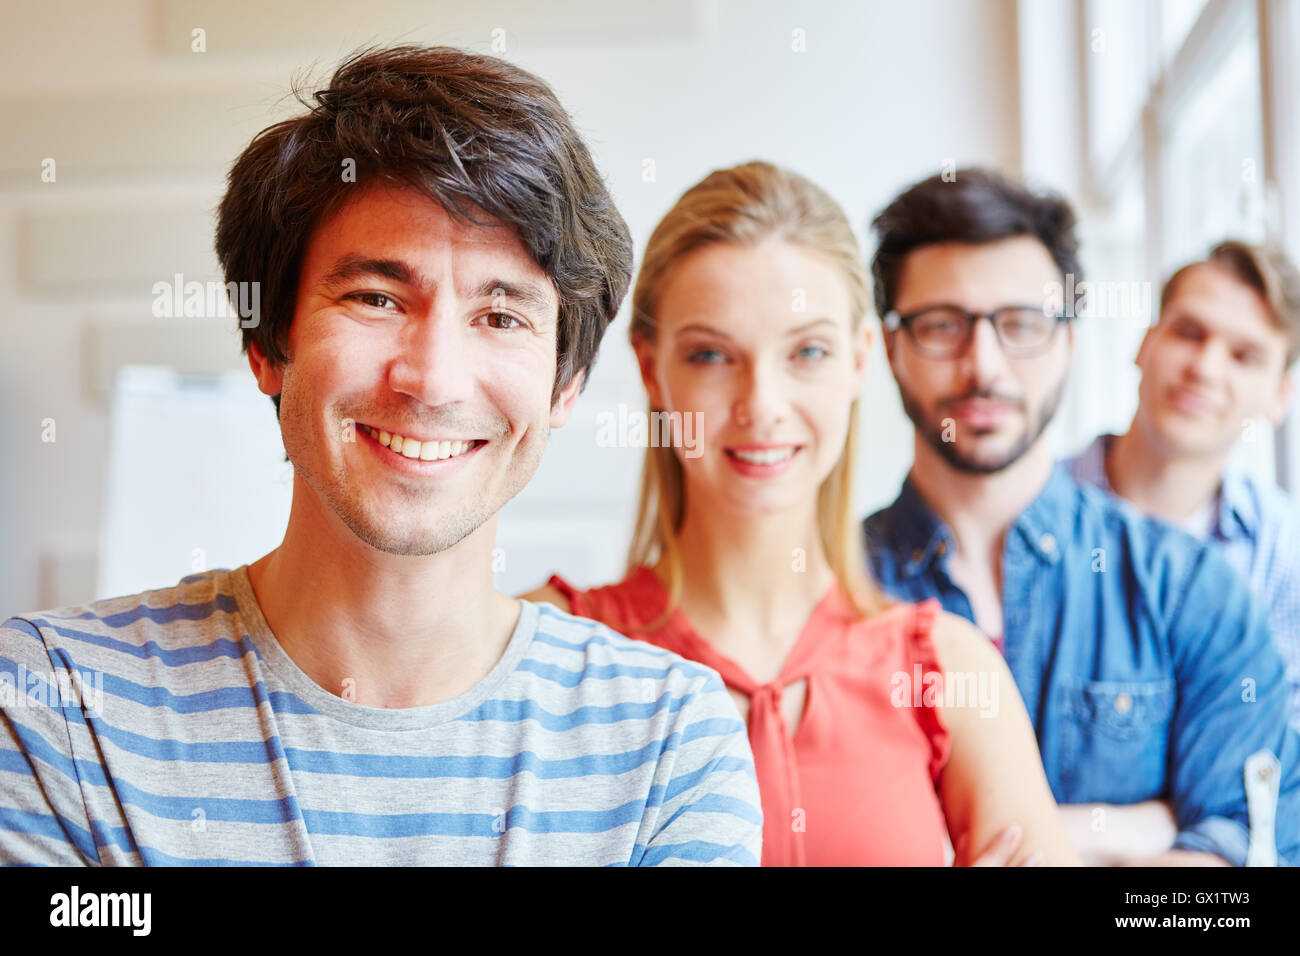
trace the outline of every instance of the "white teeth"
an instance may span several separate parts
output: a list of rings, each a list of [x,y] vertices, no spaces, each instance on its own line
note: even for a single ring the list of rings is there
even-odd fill
[[[425,461],[441,460],[456,456],[470,449],[473,443],[469,441],[432,441],[424,442],[383,431],[378,431],[368,426],[363,426],[364,430],[381,444],[409,459],[417,459]]]
[[[735,457],[745,462],[764,465],[769,465],[781,462],[791,457],[795,451],[795,447],[791,446],[783,449],[773,449],[758,451],[746,451],[734,450],[730,453]]]

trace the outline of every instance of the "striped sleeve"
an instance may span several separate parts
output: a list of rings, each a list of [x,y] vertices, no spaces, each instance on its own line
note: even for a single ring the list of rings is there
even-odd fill
[[[73,757],[68,720],[82,718],[78,705],[64,706],[47,646],[39,630],[27,620],[12,617],[0,626],[0,865],[85,865],[99,861]]]
[[[660,802],[658,818],[645,845],[636,847],[636,865],[723,865],[758,866],[761,857],[762,813],[753,760],[744,722],[716,672],[692,667],[696,675],[693,688],[682,704],[654,785]]]

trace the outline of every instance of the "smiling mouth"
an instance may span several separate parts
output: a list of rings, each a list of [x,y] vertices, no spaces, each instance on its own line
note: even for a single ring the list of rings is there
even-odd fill
[[[1206,415],[1217,413],[1217,409],[1212,401],[1203,395],[1185,388],[1177,387],[1171,391],[1172,401],[1176,408],[1183,410],[1190,410]]]
[[[732,458],[752,465],[772,465],[779,464],[791,458],[802,446],[790,445],[777,448],[757,449],[725,448],[726,454]]]
[[[436,461],[450,459],[469,452],[487,442],[481,439],[434,439],[422,441],[365,425],[359,425],[360,429],[375,440],[381,445],[406,458],[427,461]]]

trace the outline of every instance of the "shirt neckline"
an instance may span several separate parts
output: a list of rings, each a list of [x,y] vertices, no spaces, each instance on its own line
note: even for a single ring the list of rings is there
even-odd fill
[[[1230,541],[1234,536],[1234,527],[1239,529],[1247,536],[1253,539],[1255,532],[1248,478],[1229,462],[1224,468],[1219,485],[1211,499],[1185,521],[1168,522],[1202,540],[1213,538]],[[1085,453],[1088,458],[1086,467],[1097,486],[1119,498],[1110,484],[1106,469],[1106,462],[1117,435],[1110,433],[1104,433],[1096,437]],[[1208,525],[1204,520],[1204,512],[1209,511]]]
[[[246,564],[226,573],[238,606],[238,614],[257,650],[263,665],[293,693],[316,711],[345,723],[380,731],[405,731],[425,729],[448,723],[465,715],[499,690],[515,671],[529,647],[538,627],[539,609],[535,603],[520,598],[521,610],[505,651],[487,675],[463,693],[452,699],[433,705],[392,709],[373,707],[346,700],[327,691],[299,668],[274,635],[264,617],[248,577],[248,568]]]
[[[845,602],[837,581],[833,581],[811,612],[783,661],[779,675],[767,684],[760,684],[739,663],[719,651],[696,630],[678,603],[663,626],[679,635],[691,648],[691,656],[720,672],[727,684],[751,697],[766,686],[784,687],[810,675],[811,664],[821,649],[828,645],[827,632],[835,625],[847,619]],[[654,594],[657,607],[662,609],[668,598],[667,588],[651,567],[642,564],[635,573],[642,579],[642,585]]]
[[[951,532],[912,483],[909,471],[891,508],[895,546],[902,557],[901,569],[905,577],[912,577],[924,572],[936,558],[946,562],[950,545]],[[1056,540],[1061,516],[1070,505],[1078,485],[1059,461],[1054,461],[1043,486],[1012,522],[1007,531],[1018,533],[1040,561],[1051,565],[1060,559],[1061,548]]]

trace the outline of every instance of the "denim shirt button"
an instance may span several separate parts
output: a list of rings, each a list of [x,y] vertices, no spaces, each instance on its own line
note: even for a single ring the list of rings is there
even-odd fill
[[[1114,700],[1114,708],[1118,713],[1123,714],[1128,712],[1132,708],[1133,702],[1131,695],[1125,691],[1117,694]]]
[[[1039,545],[1043,551],[1050,554],[1055,552],[1057,544],[1055,537],[1050,533],[1044,533],[1039,540]]]

